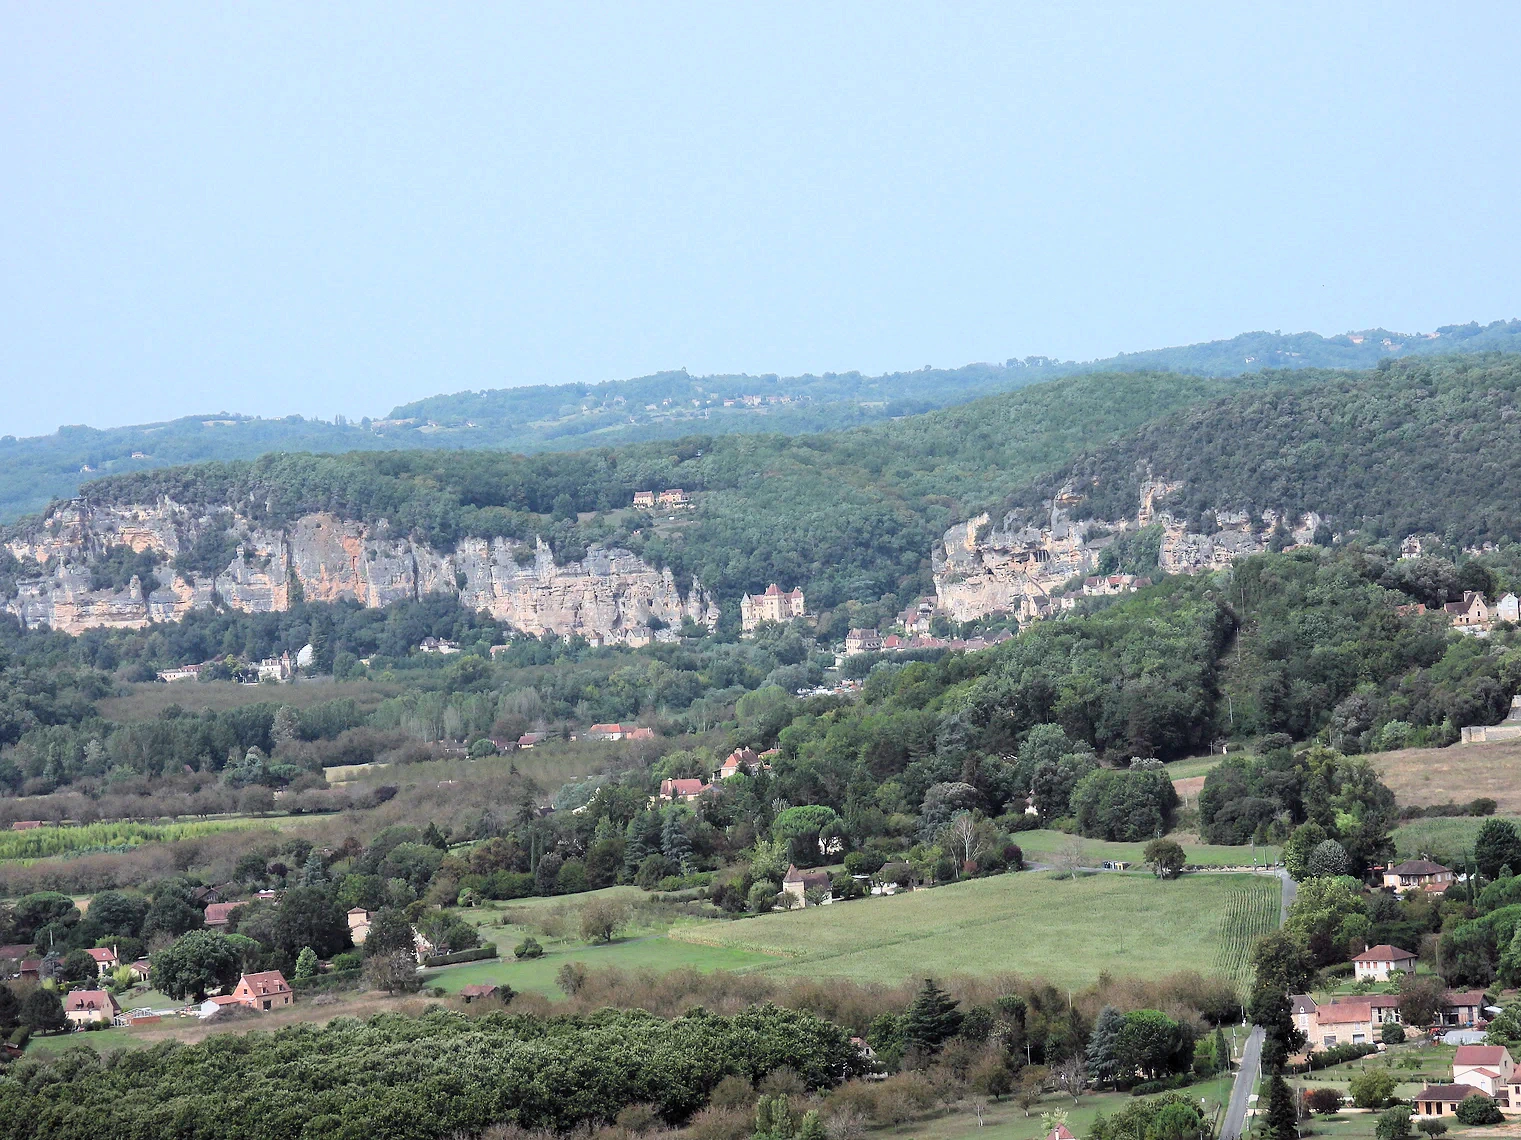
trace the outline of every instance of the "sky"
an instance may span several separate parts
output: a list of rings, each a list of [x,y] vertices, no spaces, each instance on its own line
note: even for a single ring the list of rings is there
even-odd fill
[[[1521,210],[1516,209],[1520,7],[1513,4],[1089,5],[715,4],[41,4],[0,2],[0,433],[30,435],[81,422],[103,427],[212,411],[355,418],[442,391],[624,378],[682,366],[694,373],[875,372],[1039,355],[1078,360],[1269,329],[1426,331],[1440,324],[1521,317]]]

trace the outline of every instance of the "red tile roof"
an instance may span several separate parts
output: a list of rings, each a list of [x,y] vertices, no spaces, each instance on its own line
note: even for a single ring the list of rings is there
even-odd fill
[[[223,925],[228,923],[230,912],[243,903],[213,903],[206,906],[204,912],[205,922],[208,926]]]
[[[109,963],[117,961],[117,955],[114,949],[108,948],[87,948],[86,951],[97,964]]]
[[[109,992],[102,990],[75,990],[65,996],[65,1010],[69,1012],[92,1011],[105,1011],[114,1014],[120,1010],[115,1000]]]
[[[1395,947],[1389,944],[1381,944],[1370,948],[1352,958],[1353,962],[1389,962],[1417,958],[1415,953]]]
[[[1506,1060],[1507,1050],[1501,1046],[1477,1045],[1463,1045],[1458,1047],[1453,1059],[1454,1066],[1495,1066],[1503,1064]]]

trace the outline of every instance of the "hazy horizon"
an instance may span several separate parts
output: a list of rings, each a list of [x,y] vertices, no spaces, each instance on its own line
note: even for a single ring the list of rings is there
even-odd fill
[[[10,160],[0,290],[0,434],[43,435],[66,423],[111,427],[210,411],[357,418],[440,392],[621,379],[685,367],[694,374],[886,372],[1034,355],[1085,360],[1266,330],[1427,329],[1521,315],[1517,222],[1507,198],[1517,164],[1503,143],[1521,98],[1510,50],[1521,16],[1512,6],[1227,12],[1206,5],[1062,12],[848,6],[739,12],[703,7],[423,10],[384,5],[357,14],[287,5],[221,10],[170,4],[88,12],[9,3],[0,61],[0,144]]]

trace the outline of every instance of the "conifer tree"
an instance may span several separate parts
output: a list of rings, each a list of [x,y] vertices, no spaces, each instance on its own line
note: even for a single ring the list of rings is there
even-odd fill
[[[1275,1073],[1269,1082],[1267,1111],[1265,1119],[1264,1134],[1272,1140],[1295,1140],[1297,1133],[1297,1112],[1292,1091],[1280,1073]]]
[[[1220,1072],[1229,1072],[1231,1063],[1231,1051],[1222,1029],[1217,1027],[1214,1036],[1214,1050],[1216,1069]]]
[[[663,854],[685,872],[689,870],[692,852],[691,843],[682,825],[682,814],[674,806],[667,812],[661,834],[661,849]]]
[[[1125,1015],[1113,1007],[1106,1005],[1099,1013],[1089,1040],[1087,1052],[1088,1070],[1097,1084],[1116,1081],[1120,1074],[1119,1037],[1125,1023]]]
[[[927,979],[903,1019],[903,1036],[906,1045],[930,1052],[936,1051],[959,1031],[964,1015],[956,1008],[959,1002],[937,986],[932,979]]]

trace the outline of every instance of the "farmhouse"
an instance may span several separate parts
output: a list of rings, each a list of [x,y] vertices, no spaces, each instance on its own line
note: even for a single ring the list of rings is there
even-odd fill
[[[1422,890],[1439,893],[1445,891],[1455,878],[1451,869],[1429,860],[1408,860],[1386,870],[1383,879],[1384,887],[1400,893],[1410,890]]]
[[[699,779],[666,779],[661,782],[658,798],[661,802],[691,802],[707,791],[710,786]]]
[[[1416,967],[1416,954],[1387,944],[1383,944],[1369,948],[1352,959],[1357,980],[1388,981],[1390,973],[1397,970],[1412,974]]]
[[[242,975],[231,996],[238,1004],[265,1011],[292,1005],[294,1001],[293,991],[281,972],[275,970]]]
[[[121,1011],[112,994],[103,990],[76,990],[66,995],[64,1003],[65,1016],[72,1025],[77,1027],[99,1022],[112,1023]]]
[[[1443,608],[1454,628],[1462,632],[1475,634],[1488,631],[1492,623],[1492,612],[1483,594],[1475,591],[1465,591],[1461,601],[1446,603]]]
[[[207,905],[204,910],[204,923],[209,928],[225,927],[228,923],[231,911],[243,903],[223,903],[219,902]]]
[[[790,865],[782,882],[783,894],[789,896],[787,905],[802,907],[807,905],[806,892],[815,890],[824,892],[824,901],[832,901],[830,875],[824,871],[801,871],[794,865]]]
[[[1514,1064],[1506,1047],[1485,1045],[1464,1045],[1457,1048],[1453,1061],[1453,1079],[1455,1084],[1472,1086],[1505,1103],[1510,1103],[1510,1087],[1512,1083],[1521,1083],[1521,1077],[1514,1073]]]

